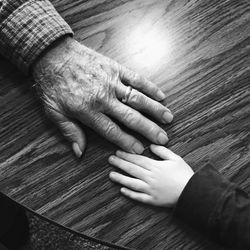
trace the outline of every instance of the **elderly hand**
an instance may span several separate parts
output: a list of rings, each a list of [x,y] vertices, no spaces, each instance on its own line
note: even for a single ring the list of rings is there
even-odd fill
[[[171,113],[168,109],[158,102],[166,97],[164,93],[154,84],[112,60],[82,45],[72,38],[66,37],[55,43],[35,64],[32,69],[32,73],[37,86],[47,114],[57,125],[65,136],[72,144],[73,149],[76,155],[80,157],[86,146],[86,138],[85,134],[76,121],[78,121],[94,130],[109,140],[128,152],[141,154],[144,149],[143,145],[134,137],[123,131],[112,119],[116,119],[129,128],[143,135],[156,144],[165,144],[168,140],[167,133],[156,124],[144,116],[141,112],[148,114],[163,123],[168,123],[172,121],[173,117]],[[133,86],[132,92],[128,92],[129,88],[126,86]],[[128,97],[125,103],[121,102],[124,97]]]
[[[121,191],[124,195],[141,202],[157,206],[172,207],[176,204],[184,188],[194,173],[190,166],[179,156],[163,146],[151,145],[150,147],[151,151],[163,159],[162,161],[154,160],[144,156],[126,153],[126,152],[117,151],[116,156],[109,156],[109,163],[118,168],[128,173],[131,177],[115,172],[111,172],[110,175],[111,180],[122,185]]]

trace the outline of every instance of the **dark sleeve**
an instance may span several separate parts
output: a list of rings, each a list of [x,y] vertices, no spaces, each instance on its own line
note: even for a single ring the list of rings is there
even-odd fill
[[[250,200],[248,195],[236,185],[232,183],[219,174],[210,164],[204,166],[197,172],[192,177],[184,189],[180,197],[174,212],[176,216],[177,216],[192,226],[201,231],[220,243],[232,249],[250,249]]]

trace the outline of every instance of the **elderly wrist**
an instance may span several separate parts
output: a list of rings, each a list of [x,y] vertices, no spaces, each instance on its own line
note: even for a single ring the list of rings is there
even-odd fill
[[[40,74],[40,73],[43,68],[53,64],[54,63],[64,57],[68,54],[72,47],[76,42],[72,37],[68,36],[64,36],[59,39],[58,39],[47,48],[37,59],[31,67],[31,73],[34,79],[36,76]]]

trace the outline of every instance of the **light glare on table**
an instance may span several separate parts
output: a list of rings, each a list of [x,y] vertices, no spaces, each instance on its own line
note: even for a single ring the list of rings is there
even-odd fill
[[[130,57],[130,62],[133,67],[138,68],[150,69],[155,67],[159,67],[163,59],[166,60],[166,58],[170,56],[172,49],[170,38],[167,34],[166,29],[165,30],[153,25],[144,24],[138,27],[131,31],[128,37],[128,45],[127,49],[129,53]]]

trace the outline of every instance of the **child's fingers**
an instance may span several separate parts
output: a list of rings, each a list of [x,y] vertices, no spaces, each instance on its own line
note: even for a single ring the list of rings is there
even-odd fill
[[[111,172],[109,176],[111,180],[120,184],[123,186],[128,187],[126,188],[132,189],[136,191],[142,192],[146,192],[148,189],[148,184],[141,180],[134,178],[129,177],[116,172]]]
[[[148,170],[152,169],[151,166],[153,166],[155,162],[155,160],[149,158],[141,155],[133,154],[128,153],[123,151],[118,150],[116,153],[116,154],[118,157],[135,164],[140,166]]]
[[[156,145],[152,144],[151,146],[150,144],[150,148],[152,152],[161,158],[167,160],[176,160],[179,156],[174,153],[170,150],[163,146]]]
[[[144,181],[147,175],[148,177],[149,171],[139,166],[124,160],[116,156],[110,156],[108,160],[111,165],[115,166],[124,171],[130,175],[140,179]]]
[[[136,192],[127,188],[123,187],[121,189],[121,193],[126,196],[134,200],[145,203],[151,204],[152,202],[152,197],[149,195],[144,193]]]

